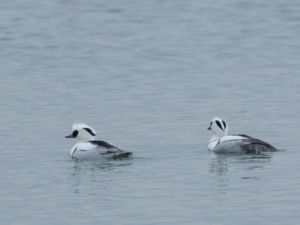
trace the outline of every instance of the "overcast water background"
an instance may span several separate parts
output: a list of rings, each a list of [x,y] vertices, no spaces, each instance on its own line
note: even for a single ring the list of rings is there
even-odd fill
[[[1,149],[0,178],[0,216],[2,224],[13,225],[92,224],[128,225],[200,225],[266,224],[279,225],[300,224],[300,153],[299,149],[300,51],[300,2],[296,0],[252,1],[233,0],[203,1],[158,0],[148,1],[126,0],[107,1],[91,0],[87,1],[79,0],[27,1],[14,0],[0,2],[0,97],[1,101],[0,116]],[[244,133],[266,140],[284,151],[262,156],[233,156],[217,155],[207,151],[207,144],[210,134],[206,129],[213,116],[221,117],[228,122],[231,133]],[[75,142],[64,138],[71,130],[72,122],[86,122],[98,131],[98,137],[134,153],[134,159],[123,161],[73,162],[68,153]]]

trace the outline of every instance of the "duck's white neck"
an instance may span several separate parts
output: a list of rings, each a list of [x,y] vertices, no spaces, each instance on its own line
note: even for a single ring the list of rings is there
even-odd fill
[[[220,139],[221,138],[222,138],[221,136],[214,134],[211,138],[208,143],[208,149],[210,150],[214,150],[217,144]]]
[[[95,136],[87,135],[80,135],[80,137],[79,135],[77,139],[80,141],[78,142],[86,142],[95,140]]]

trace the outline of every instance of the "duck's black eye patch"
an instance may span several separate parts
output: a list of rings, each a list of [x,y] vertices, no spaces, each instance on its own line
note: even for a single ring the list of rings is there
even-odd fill
[[[90,128],[82,128],[84,129],[90,134],[93,136],[97,136],[96,135]]]
[[[223,130],[223,128],[220,122],[220,121],[217,120],[216,123],[219,128]]]
[[[74,138],[77,137],[78,133],[77,129],[76,131],[75,129],[72,134],[72,135]]]
[[[222,121],[224,127],[226,130],[226,125],[225,121]]]

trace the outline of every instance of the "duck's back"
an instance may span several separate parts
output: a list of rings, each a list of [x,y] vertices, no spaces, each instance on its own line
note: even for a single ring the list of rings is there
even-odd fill
[[[245,135],[230,135],[222,137],[216,146],[215,151],[219,152],[230,153],[258,153],[263,152],[276,151],[277,149],[271,145],[259,139],[253,138],[249,136]]]
[[[107,142],[98,140],[93,141],[85,142],[80,142],[76,144],[73,148],[70,153],[73,158],[80,159],[91,159],[108,158],[117,159],[119,155],[126,153],[127,156],[131,155],[131,153],[126,152]]]
[[[243,146],[243,140],[244,142],[246,138],[238,135],[227,135],[229,136],[225,136],[220,139],[215,148],[216,153],[217,152],[224,153],[239,153],[243,151],[242,144]]]

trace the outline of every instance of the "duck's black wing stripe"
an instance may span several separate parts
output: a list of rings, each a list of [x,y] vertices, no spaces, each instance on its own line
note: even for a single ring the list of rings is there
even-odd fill
[[[232,136],[239,136],[251,139],[255,139],[250,136],[243,134],[237,134]]]
[[[90,143],[97,145],[101,147],[108,148],[106,149],[117,148],[111,144],[104,141],[98,140],[94,140],[96,141],[90,141]]]

